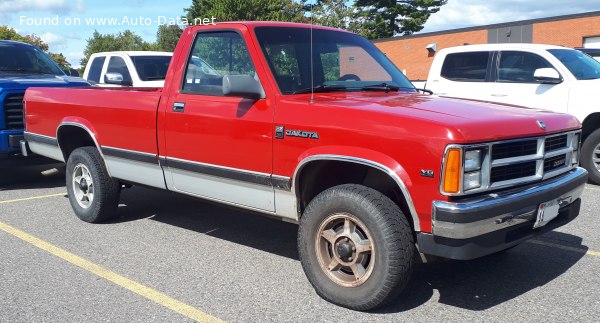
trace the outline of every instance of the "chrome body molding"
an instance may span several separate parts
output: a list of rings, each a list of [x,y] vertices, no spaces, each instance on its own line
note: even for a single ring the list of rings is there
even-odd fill
[[[384,165],[374,161],[366,159],[349,156],[330,154],[324,154],[320,155],[316,155],[310,156],[302,160],[297,167],[294,173],[292,181],[292,191],[298,200],[297,191],[298,193],[298,175],[299,173],[305,165],[311,162],[321,160],[334,160],[361,164],[375,168],[382,171],[393,179],[401,190],[404,196],[406,202],[409,208],[410,214],[414,224],[414,229],[417,233],[421,230],[420,225],[420,221],[410,194],[405,184],[393,170]]]
[[[82,124],[74,122],[61,122],[58,126],[56,130],[56,135],[57,141],[58,139],[58,133],[61,127],[66,126],[75,126],[85,130],[92,139],[102,158],[105,164],[106,170],[107,168],[108,175],[112,177],[110,170],[107,164],[106,163],[106,159],[98,142],[96,137],[91,131],[88,127]],[[60,146],[60,142],[58,141],[58,145],[61,152],[63,151],[61,147]],[[66,160],[64,160],[64,156],[63,154],[63,159],[66,163]]]
[[[105,156],[118,158],[130,160],[145,163],[159,165],[158,158],[157,154],[143,152],[130,150],[126,149],[107,146],[102,146],[102,150]]]
[[[485,195],[479,197],[467,198],[456,202],[434,201],[432,215],[434,236],[455,239],[468,239],[521,224],[528,221],[533,221],[537,215],[537,210],[540,204],[546,202],[554,200],[558,201],[561,209],[568,206],[580,197],[587,181],[587,171],[581,168],[577,168],[562,176],[553,178],[544,182]]]

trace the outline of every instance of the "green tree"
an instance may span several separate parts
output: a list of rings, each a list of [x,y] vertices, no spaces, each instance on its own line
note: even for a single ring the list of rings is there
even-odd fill
[[[156,50],[162,51],[173,52],[177,44],[181,34],[183,30],[179,26],[175,25],[160,25],[158,31],[157,30]]]
[[[87,40],[87,44],[84,53],[84,58],[81,59],[80,63],[82,67],[86,65],[91,55],[98,52],[117,51],[147,51],[156,49],[156,45],[145,41],[133,32],[129,30],[126,30],[117,34],[102,34],[95,30],[92,37]]]
[[[216,17],[218,21],[278,21],[301,22],[308,21],[304,15],[304,8],[303,3],[306,1],[297,2],[293,0],[192,0],[192,6],[186,9],[186,17],[191,23],[197,18],[207,18]]]
[[[440,7],[447,3],[447,0],[356,0],[355,5],[359,10],[359,22],[362,23],[359,32],[369,39],[373,39],[391,37],[397,35],[408,35],[421,30],[431,14],[439,11]]]
[[[70,68],[71,68],[71,64],[67,61],[65,56],[61,53],[54,53],[48,52],[48,54],[65,72],[69,72]]]

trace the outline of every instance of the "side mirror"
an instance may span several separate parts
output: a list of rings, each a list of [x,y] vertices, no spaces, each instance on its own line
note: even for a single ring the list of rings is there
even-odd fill
[[[231,96],[247,98],[256,100],[265,97],[264,91],[259,81],[257,81],[254,77],[247,75],[224,75],[223,78],[222,88],[224,96]]]
[[[127,81],[123,80],[123,75],[120,73],[106,73],[104,77],[104,82],[105,84],[109,84],[125,86],[131,86],[134,84],[130,81]]]
[[[69,68],[68,74],[69,76],[80,77],[80,73],[75,69],[71,68]]]
[[[539,68],[541,69],[536,69],[534,73],[534,77],[537,82],[544,84],[557,84],[562,83],[563,80],[558,72],[553,68]]]

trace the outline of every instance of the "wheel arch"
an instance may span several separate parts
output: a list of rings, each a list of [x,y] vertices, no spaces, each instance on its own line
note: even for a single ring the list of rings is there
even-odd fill
[[[110,171],[107,164],[100,145],[98,142],[96,134],[92,127],[85,124],[86,122],[79,120],[64,119],[58,126],[56,132],[56,136],[59,148],[63,155],[66,164],[71,153],[76,149],[81,147],[92,146],[96,148],[101,156],[106,168],[110,176]]]
[[[385,161],[376,161],[369,158],[338,154],[315,154],[302,159],[295,170],[292,180],[292,189],[298,203],[299,217],[310,200],[319,193],[326,189],[337,185],[353,183],[360,184],[373,188],[379,191],[392,185],[396,195],[389,191],[382,193],[392,199],[402,210],[406,215],[415,232],[420,232],[420,221],[407,185],[410,185],[410,180],[402,167],[390,158]],[[357,181],[357,177],[350,177],[337,178],[313,189],[307,191],[307,185],[320,182],[315,179],[311,179],[307,174],[313,173],[313,177],[326,171],[340,171],[335,175],[340,175],[344,165],[353,170],[359,169],[364,172],[363,182]],[[317,170],[317,172],[304,173],[309,170]],[[358,176],[360,174],[352,174]]]
[[[582,123],[582,142],[592,133],[596,130],[600,128],[600,112],[596,112],[587,116],[583,122]]]

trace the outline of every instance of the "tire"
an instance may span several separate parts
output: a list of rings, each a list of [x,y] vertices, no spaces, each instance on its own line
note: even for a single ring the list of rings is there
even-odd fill
[[[581,157],[580,155],[581,166],[585,168],[589,173],[589,182],[600,186],[600,129],[597,129],[588,136],[585,140],[581,148]]]
[[[405,216],[396,204],[379,192],[360,185],[349,184],[334,187],[323,191],[310,202],[300,220],[298,239],[299,254],[304,272],[318,295],[330,302],[350,309],[363,311],[373,309],[384,305],[398,296],[403,290],[411,276],[414,261],[415,245],[411,228]],[[370,251],[366,251],[365,245],[370,245]]]
[[[85,222],[94,223],[106,221],[114,217],[118,206],[120,191],[120,186],[119,182],[109,176],[101,156],[96,148],[92,147],[82,147],[74,150],[68,158],[66,169],[66,185],[70,203],[77,217]]]

